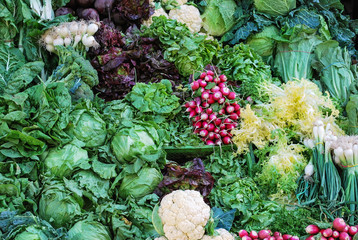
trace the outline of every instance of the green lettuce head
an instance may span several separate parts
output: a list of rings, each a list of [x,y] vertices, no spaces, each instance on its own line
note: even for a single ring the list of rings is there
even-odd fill
[[[140,159],[151,162],[154,162],[160,159],[163,159],[163,152],[159,144],[159,136],[157,131],[155,127],[149,123],[138,123],[133,124],[133,126],[120,129],[114,137],[111,143],[111,147],[114,154],[119,163],[133,163],[135,160]]]
[[[162,176],[161,172],[154,168],[146,167],[140,170],[137,174],[133,174],[127,175],[123,179],[119,189],[119,193],[122,198],[127,198],[128,196],[132,196],[137,199],[153,192],[157,186],[161,181],[163,176]]]
[[[100,223],[96,221],[90,221],[84,220],[76,223],[68,232],[68,239],[71,240],[80,240],[84,239],[89,240],[111,240],[111,238],[108,229]]]
[[[47,185],[42,193],[41,198],[39,202],[39,216],[43,219],[51,223],[55,227],[64,227],[69,225],[77,216],[81,215],[81,208],[83,205],[83,199],[74,193],[66,189],[63,184],[54,182],[50,185]]]
[[[255,8],[260,12],[268,14],[275,17],[279,16],[283,16],[293,9],[296,8],[296,0],[254,0]]]
[[[23,232],[21,233],[20,234],[16,236],[15,240],[41,240],[40,236],[38,235],[40,234],[28,232]]]
[[[66,145],[60,149],[54,148],[50,149],[47,155],[43,155],[45,167],[54,175],[59,178],[66,177],[70,175],[76,170],[82,168],[86,169],[89,168],[89,160],[87,151],[71,143]]]
[[[264,28],[263,31],[252,35],[248,38],[247,43],[251,48],[255,50],[260,56],[265,57],[271,56],[273,52],[275,45],[275,40],[272,38],[279,35],[279,30],[276,26],[272,25]]]
[[[234,26],[236,22],[235,13],[237,9],[237,6],[234,0],[209,0],[206,8],[202,16],[204,30],[205,29],[209,35],[216,36],[220,36],[229,30]]]
[[[72,112],[70,116],[70,120],[74,123],[73,133],[76,138],[84,142],[86,147],[97,147],[103,145],[106,139],[107,133],[106,127],[106,123],[102,119],[97,112],[91,109],[90,110],[84,109],[79,109]]]

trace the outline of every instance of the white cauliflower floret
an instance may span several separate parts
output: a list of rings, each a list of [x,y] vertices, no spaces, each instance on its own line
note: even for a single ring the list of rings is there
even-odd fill
[[[163,224],[163,229],[165,236],[168,240],[198,240],[202,238],[205,233],[205,226],[210,216],[210,208],[204,201],[202,196],[198,191],[190,190],[177,190],[163,197],[158,212]]]
[[[222,228],[214,230],[220,235],[216,236],[209,236],[207,235],[203,236],[202,240],[235,240],[235,236],[233,235],[225,229]]]
[[[167,18],[169,18],[168,14],[167,14],[163,8],[159,8],[157,9],[156,9],[154,13],[150,16],[148,20],[143,21],[143,23],[142,24],[148,27],[153,23],[153,19],[152,18],[157,16],[158,17],[162,15],[166,17]]]
[[[187,0],[175,0],[177,4],[175,5],[179,6],[183,5],[187,3]],[[172,2],[172,0],[162,0],[161,3],[165,5],[166,4],[169,2]]]
[[[173,9],[169,11],[169,17],[170,19],[174,19],[186,25],[192,33],[195,33],[199,32],[202,26],[202,21],[199,10],[194,6],[190,5],[183,5],[178,8]]]

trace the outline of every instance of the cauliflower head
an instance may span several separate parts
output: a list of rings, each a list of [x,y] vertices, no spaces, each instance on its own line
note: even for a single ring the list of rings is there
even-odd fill
[[[163,228],[165,236],[168,240],[197,240],[202,238],[205,232],[205,226],[210,217],[210,207],[204,202],[203,198],[199,192],[194,190],[177,190],[163,197],[158,212],[163,224]]]
[[[222,228],[214,230],[220,235],[216,236],[212,236],[204,235],[202,239],[203,240],[235,240],[235,236],[233,235],[225,229]]]
[[[199,32],[202,26],[202,21],[199,10],[194,6],[190,5],[183,5],[178,8],[173,9],[169,11],[169,17],[170,19],[174,19],[186,25],[192,33],[195,33]]]
[[[143,23],[142,24],[148,27],[153,23],[153,19],[151,18],[158,16],[158,17],[162,15],[166,17],[167,18],[169,18],[168,14],[167,14],[163,8],[159,8],[155,10],[154,14],[150,16],[148,20],[143,21]]]

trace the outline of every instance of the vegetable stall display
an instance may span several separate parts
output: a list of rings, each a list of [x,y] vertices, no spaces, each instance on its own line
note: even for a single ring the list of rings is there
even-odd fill
[[[72,0],[0,0],[0,238],[8,240],[70,240],[83,239],[116,240],[138,239],[149,240],[295,240],[304,239],[351,240],[358,238],[357,139],[357,89],[358,83],[357,48],[358,20],[349,18],[340,0],[311,1],[301,0]]]

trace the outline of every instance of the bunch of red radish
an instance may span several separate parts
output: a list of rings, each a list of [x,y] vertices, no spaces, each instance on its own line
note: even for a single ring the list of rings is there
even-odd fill
[[[299,238],[298,236],[294,236],[287,234],[283,234],[283,235],[279,232],[275,232],[272,234],[271,230],[260,230],[259,232],[253,231],[252,230],[249,234],[246,230],[240,230],[239,233],[240,238],[243,240],[259,240],[257,239],[264,240],[299,240]]]
[[[232,136],[231,131],[234,128],[238,126],[238,120],[240,116],[240,105],[234,101],[236,97],[236,93],[230,90],[226,85],[227,78],[225,75],[215,76],[215,72],[208,70],[201,73],[199,78],[191,83],[191,88],[197,96],[198,92],[200,96],[196,97],[191,101],[185,103],[186,111],[189,112],[189,117],[191,118],[194,129],[194,133],[198,134],[207,145],[213,145],[230,144]],[[216,106],[213,110],[212,106],[215,104]]]
[[[345,223],[344,219],[340,218],[336,218],[333,222],[333,224],[332,228],[322,229],[315,225],[310,225],[306,227],[306,232],[311,235],[305,240],[312,240],[316,239],[318,234],[320,233],[321,237],[319,238],[322,240],[333,240],[337,239],[342,240],[350,240],[357,234],[358,230],[357,226],[350,226]]]

